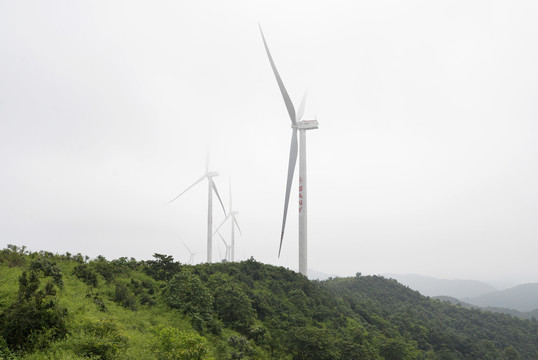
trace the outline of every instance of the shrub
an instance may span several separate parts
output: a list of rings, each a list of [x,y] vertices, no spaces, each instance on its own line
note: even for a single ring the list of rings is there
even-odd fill
[[[255,352],[250,343],[245,337],[232,335],[228,340],[229,346],[233,349],[230,354],[230,359],[244,359],[242,358],[253,356]]]
[[[27,253],[25,245],[20,248],[14,245],[8,244],[6,249],[0,250],[0,263],[6,263],[10,267],[17,267],[25,265],[26,261],[25,254]]]
[[[154,329],[155,337],[152,348],[155,358],[159,360],[211,360],[212,358],[209,353],[209,347],[205,338],[195,333],[189,333],[170,327],[160,326]]]
[[[74,275],[79,279],[83,281],[86,284],[92,287],[97,287],[98,283],[97,274],[92,270],[88,264],[83,263],[83,264],[76,265],[73,270],[73,275]]]
[[[116,283],[115,288],[114,301],[124,307],[134,311],[136,310],[136,298],[126,285],[122,283]]]
[[[113,359],[119,353],[123,352],[127,345],[128,340],[119,327],[116,322],[110,319],[98,320],[86,321],[81,328],[70,337],[69,342],[72,346],[74,352],[78,355],[88,357],[92,357],[104,360]]]
[[[53,341],[64,337],[67,333],[67,329],[65,319],[67,315],[67,310],[58,305],[55,297],[56,291],[52,282],[48,282],[43,289],[39,290],[40,281],[36,271],[31,271],[29,277],[25,270],[19,279],[19,292],[17,301],[8,308],[5,312],[0,315],[0,336],[3,336],[8,346],[12,349],[29,351],[35,348],[45,348]]]
[[[10,350],[4,338],[0,336],[0,359],[7,360],[16,360],[18,359],[16,355]]]
[[[37,258],[39,259],[32,260],[29,267],[31,271],[40,272],[45,276],[52,277],[55,283],[59,288],[63,288],[62,274],[60,269],[55,262],[49,259],[45,258]]]

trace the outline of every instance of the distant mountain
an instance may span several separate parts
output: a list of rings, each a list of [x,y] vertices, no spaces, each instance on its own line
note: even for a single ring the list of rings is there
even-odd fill
[[[448,296],[460,299],[471,298],[497,291],[493,286],[483,282],[471,280],[457,280],[441,279],[413,274],[400,275],[394,274],[387,274],[383,276],[392,278],[405,285],[417,291],[426,296]]]
[[[453,305],[460,306],[464,308],[471,309],[478,309],[498,313],[502,313],[506,314],[523,319],[527,319],[538,318],[538,308],[532,311],[526,312],[522,312],[514,309],[495,307],[488,306],[486,307],[482,307],[465,302],[450,296],[437,296],[432,298],[439,300],[443,302],[447,302]]]
[[[527,284],[519,285],[509,289],[487,293],[477,296],[461,297],[463,301],[483,307],[490,307],[514,309],[523,312],[529,312],[538,309],[538,283],[531,283]]]

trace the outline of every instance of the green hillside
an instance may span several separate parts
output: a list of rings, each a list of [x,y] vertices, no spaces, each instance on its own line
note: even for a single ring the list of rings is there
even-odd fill
[[[538,359],[538,322],[472,309],[465,309],[422,296],[395,281],[376,276],[361,276],[315,281],[283,268],[259,263],[252,259],[238,263],[203,264],[194,266],[180,264],[169,256],[157,254],[149,261],[122,258],[110,261],[101,256],[91,260],[79,254],[30,253],[13,245],[0,251],[0,359],[315,359]]]

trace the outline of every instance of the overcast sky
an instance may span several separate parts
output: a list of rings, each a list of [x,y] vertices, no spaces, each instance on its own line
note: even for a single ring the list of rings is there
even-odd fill
[[[289,118],[269,64],[257,25],[260,21],[278,69],[294,103],[298,104],[305,90],[309,91],[305,118],[317,117],[320,130],[308,131],[309,267],[330,274],[416,273],[445,278],[538,282],[538,144],[538,1],[525,1],[75,1],[0,1],[0,247],[15,243],[36,250],[147,259],[157,252],[187,263],[189,257],[178,236],[196,253],[196,263],[206,259],[207,183],[200,184],[168,206],[162,206],[205,173],[206,148],[210,147],[211,169],[221,173],[215,180],[227,207],[229,178],[233,186],[233,201],[244,236],[236,238],[236,257],[298,269],[297,178],[293,187],[286,235],[280,260],[278,250],[291,131]],[[215,240],[214,259],[224,256],[224,246]],[[224,216],[215,203],[214,222],[219,224]],[[228,225],[222,235],[230,238]]]

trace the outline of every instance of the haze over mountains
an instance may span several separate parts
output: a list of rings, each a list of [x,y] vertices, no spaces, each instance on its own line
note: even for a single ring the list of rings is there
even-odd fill
[[[428,296],[451,296],[459,299],[470,298],[497,291],[497,289],[491,285],[484,282],[472,280],[440,279],[414,274],[407,274],[403,275],[393,274],[386,274],[383,276],[395,279],[402,284],[420,292],[422,294]]]
[[[493,292],[470,298],[463,298],[462,300],[469,303],[483,307],[487,306],[496,307],[500,307],[518,310],[518,311],[527,312],[538,309],[538,283],[531,283],[529,284],[523,284],[505,290]]]
[[[392,278],[424,295],[438,298],[455,303],[461,302],[462,306],[472,306],[484,308],[488,310],[507,313],[515,316],[524,317],[534,316],[538,307],[538,283],[533,283],[518,285],[507,289],[499,290],[491,285],[484,282],[472,280],[460,280],[438,279],[430,277],[413,274],[400,275],[394,274],[385,274],[386,277]]]

